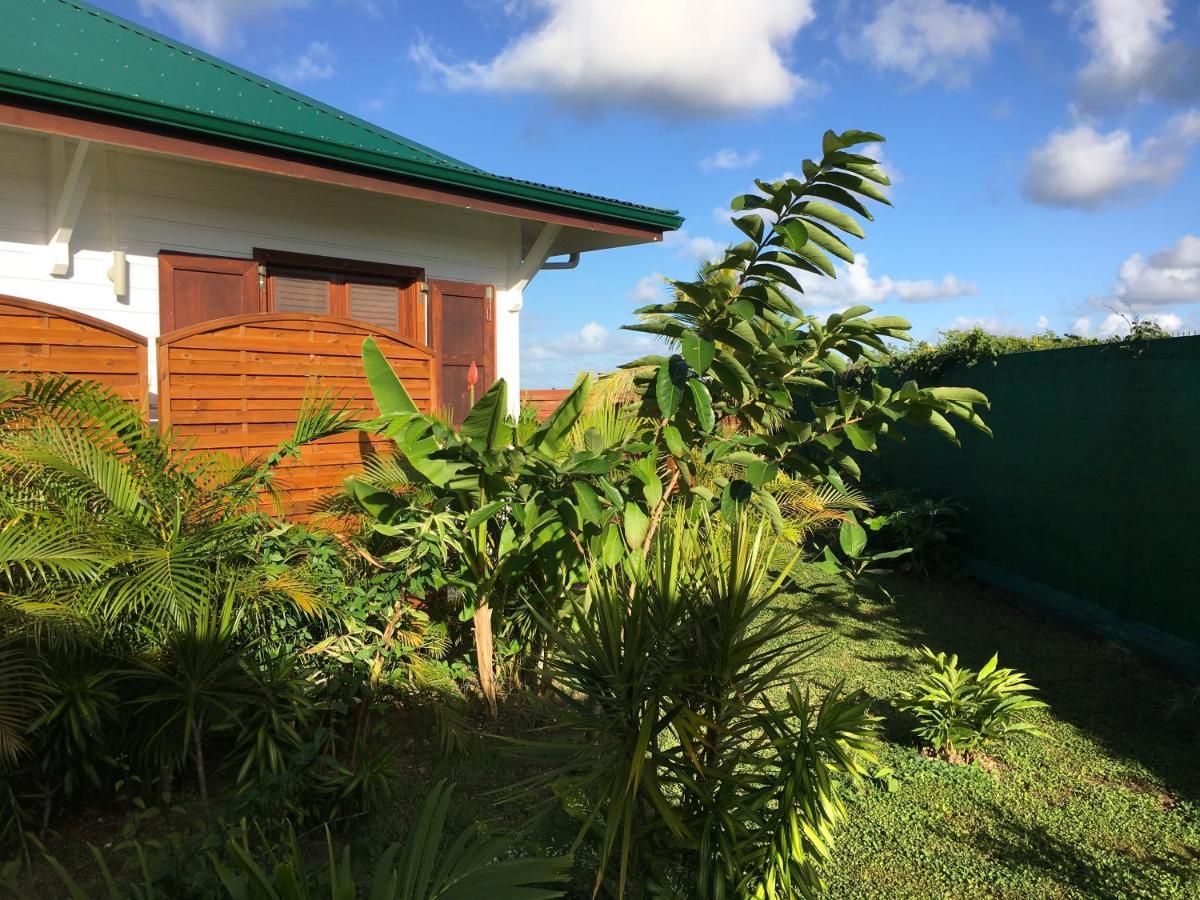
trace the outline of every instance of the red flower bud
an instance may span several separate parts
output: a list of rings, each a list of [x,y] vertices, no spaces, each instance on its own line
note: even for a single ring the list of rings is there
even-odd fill
[[[467,372],[467,384],[468,388],[473,388],[478,382],[479,375],[477,365],[475,361],[472,361]]]

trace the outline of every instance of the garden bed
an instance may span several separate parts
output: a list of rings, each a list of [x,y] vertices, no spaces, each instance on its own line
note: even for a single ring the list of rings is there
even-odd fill
[[[832,897],[924,898],[937,897],[1071,898],[1192,897],[1200,894],[1200,706],[1198,688],[1123,649],[1015,604],[1003,595],[968,582],[890,578],[894,604],[857,604],[839,592],[834,602],[801,598],[799,607],[834,640],[808,664],[808,674],[819,690],[841,680],[878,698],[872,709],[885,720],[880,762],[895,771],[894,783],[871,782],[846,793],[850,821],[838,830],[833,862],[824,868]],[[1002,663],[1027,673],[1051,708],[1033,715],[1047,739],[1020,737],[990,752],[995,766],[957,766],[923,755],[911,734],[912,720],[887,699],[912,685],[922,665],[917,646],[956,650],[967,665],[980,665],[997,649]],[[497,826],[524,829],[530,845],[544,853],[564,852],[573,833],[571,820],[553,809],[543,813],[523,802],[496,805],[494,792],[536,772],[536,762],[507,752],[493,736],[473,740],[462,754],[442,753],[428,724],[403,716],[388,729],[400,762],[402,787],[391,810],[348,826],[347,837],[365,858],[404,829],[418,799],[440,778],[459,785],[450,830],[481,820]],[[88,869],[85,842],[113,845],[136,816],[81,816],[52,846],[63,859]],[[535,701],[511,697],[502,710],[499,731],[524,738],[547,721],[549,709]],[[143,817],[137,826],[144,838],[180,825],[189,815],[182,811],[157,822]],[[55,880],[47,869],[27,896],[53,896]],[[588,860],[580,860],[575,897],[590,897]]]

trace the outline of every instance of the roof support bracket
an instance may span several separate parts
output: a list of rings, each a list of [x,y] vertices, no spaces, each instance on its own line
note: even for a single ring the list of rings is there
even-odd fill
[[[517,270],[515,282],[509,290],[513,293],[519,293],[523,291],[550,256],[552,247],[562,228],[561,224],[553,223],[546,223],[523,259]],[[510,308],[510,312],[519,312],[523,301],[517,300]]]
[[[92,161],[89,157],[90,141],[80,140],[76,142],[68,165],[66,144],[63,138],[55,136],[50,138],[50,170],[48,208],[50,212],[48,227],[48,246],[51,274],[60,276],[68,274],[71,262],[70,241],[92,178]]]

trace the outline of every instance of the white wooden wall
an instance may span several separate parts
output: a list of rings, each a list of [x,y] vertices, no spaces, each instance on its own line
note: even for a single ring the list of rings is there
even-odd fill
[[[71,268],[65,276],[52,276],[47,230],[54,209],[49,137],[0,128],[0,293],[61,305],[131,329],[149,338],[152,380],[155,370],[153,355],[159,324],[157,253],[162,250],[247,258],[256,247],[424,267],[429,277],[496,285],[497,374],[508,379],[514,409],[519,391],[519,318],[520,292],[512,290],[521,254],[519,222],[515,219],[175,159],[92,146],[87,157],[93,173],[71,242]],[[114,249],[127,253],[128,295],[117,297],[107,273]],[[74,143],[68,140],[66,157],[69,161]]]

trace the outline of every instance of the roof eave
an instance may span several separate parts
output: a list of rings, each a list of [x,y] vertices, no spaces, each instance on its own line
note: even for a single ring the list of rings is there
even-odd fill
[[[675,211],[650,208],[608,200],[473,171],[435,166],[355,148],[223,119],[197,111],[189,111],[12,72],[0,71],[0,91],[85,111],[241,142],[336,163],[348,164],[444,186],[451,186],[497,197],[605,217],[621,223],[667,231],[679,229],[685,220]]]

